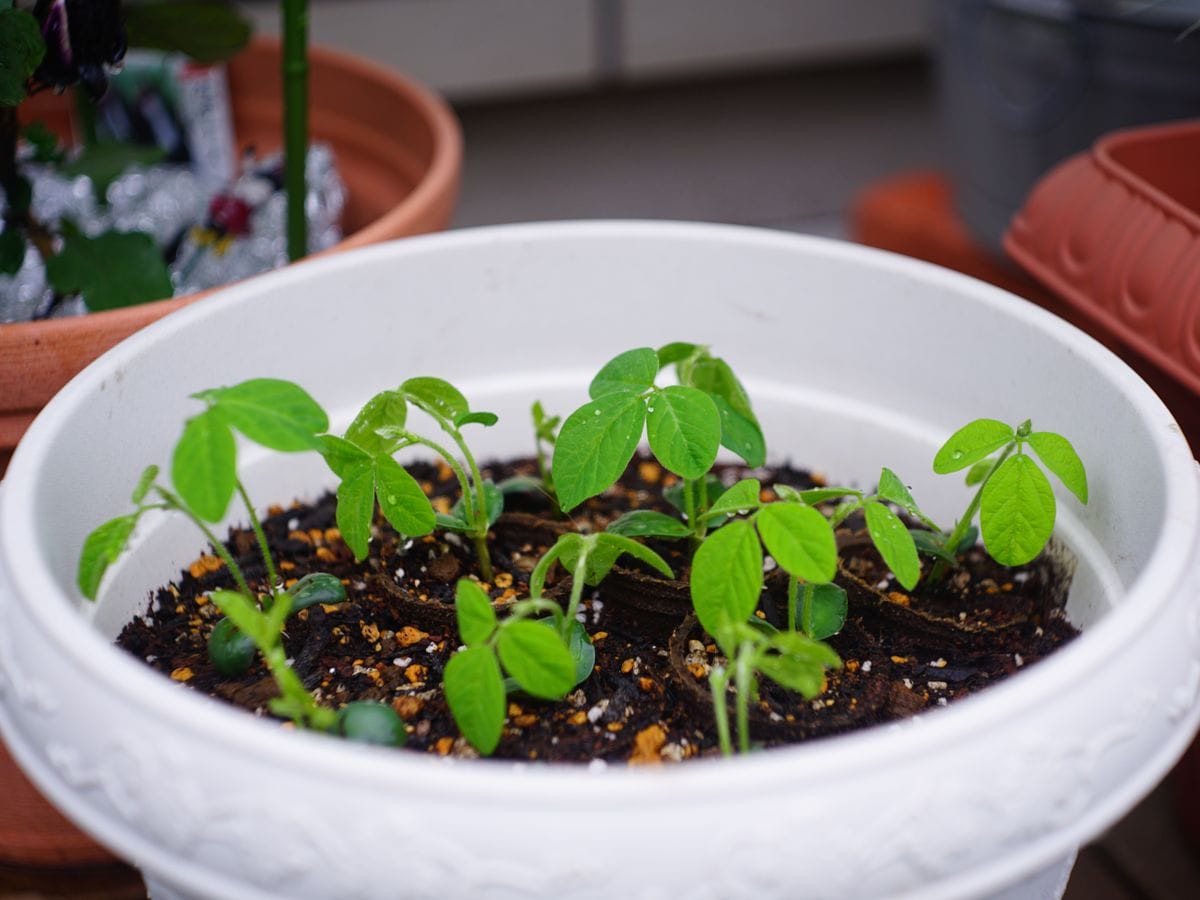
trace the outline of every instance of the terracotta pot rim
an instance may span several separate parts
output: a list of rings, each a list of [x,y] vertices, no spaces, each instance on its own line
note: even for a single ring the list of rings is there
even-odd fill
[[[1155,126],[1146,126],[1122,129],[1109,133],[1097,140],[1091,150],[1091,156],[1099,167],[1109,176],[1122,183],[1135,193],[1155,203],[1170,217],[1177,219],[1195,233],[1200,233],[1200,215],[1143,178],[1116,159],[1117,152],[1131,144],[1139,144],[1184,136],[1196,138],[1200,146],[1200,119],[1191,119]]]
[[[308,258],[376,243],[396,235],[398,224],[413,218],[413,210],[431,206],[432,198],[454,188],[462,160],[462,134],[456,118],[446,102],[416,82],[381,64],[365,60],[345,52],[315,45],[309,51],[310,64],[321,63],[339,68],[360,78],[385,85],[394,93],[404,97],[430,126],[433,151],[428,167],[409,195],[399,204],[371,223],[346,236],[335,245]],[[125,322],[140,327],[220,289],[216,288],[127,307],[90,313],[82,317],[76,316],[34,321],[5,323],[1,327],[43,332],[46,340],[53,340],[54,336],[79,327],[80,320],[117,325]],[[256,36],[246,48],[251,52],[276,52],[280,45],[280,39],[269,36]]]

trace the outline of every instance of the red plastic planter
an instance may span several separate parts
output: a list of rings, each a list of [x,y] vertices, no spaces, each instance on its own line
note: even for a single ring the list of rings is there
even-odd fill
[[[1024,268],[1068,303],[1081,321],[1101,338],[1115,340],[1126,349],[1127,360],[1156,388],[1196,446],[1200,446],[1200,270],[1200,120],[1114,132],[1100,139],[1089,152],[1072,157],[1050,172],[1035,187],[1004,238],[1004,247]]]

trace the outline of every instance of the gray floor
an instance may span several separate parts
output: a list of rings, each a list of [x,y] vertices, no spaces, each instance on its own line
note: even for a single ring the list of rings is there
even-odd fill
[[[838,236],[844,233],[843,214],[857,188],[894,171],[936,163],[938,156],[936,118],[928,71],[922,65],[909,63],[873,68],[792,73],[734,81],[609,91],[598,95],[480,106],[461,110],[467,149],[462,197],[455,223],[459,226],[549,219],[618,217],[684,219],[759,225]]]
[[[845,238],[847,209],[858,191],[873,181],[911,168],[939,166],[942,161],[935,96],[929,67],[915,59],[865,68],[784,73],[741,80],[608,91],[598,94],[460,108],[467,150],[463,191],[455,226],[460,227],[518,221],[608,217],[691,219],[763,226]],[[1169,784],[1159,788],[1129,816],[1081,853],[1066,892],[1066,900],[1189,900],[1200,897],[1200,851],[1184,842],[1174,821]]]

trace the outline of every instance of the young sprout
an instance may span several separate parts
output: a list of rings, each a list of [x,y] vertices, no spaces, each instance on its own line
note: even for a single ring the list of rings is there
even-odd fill
[[[540,401],[536,401],[532,404],[531,411],[535,435],[535,449],[537,465],[543,488],[552,501],[557,502],[547,450],[552,454],[557,438],[557,430],[561,422],[561,416],[547,416]]]
[[[712,501],[708,494],[708,475],[721,445],[737,454],[751,467],[763,464],[766,445],[744,389],[727,364],[698,345],[673,342],[656,351],[651,348],[639,348],[622,353],[604,365],[589,386],[590,401],[572,413],[563,423],[556,442],[552,472],[561,508],[566,512],[615,483],[629,464],[645,430],[651,452],[664,467],[683,479],[683,502],[686,524],[681,531],[699,544],[709,528],[702,518]],[[661,388],[654,382],[660,370],[674,365],[679,383]],[[665,526],[678,536],[680,522]],[[653,514],[659,524],[670,517]]]
[[[757,701],[759,678],[766,677],[808,699],[818,697],[826,687],[826,669],[841,667],[841,659],[829,646],[804,634],[792,631],[779,631],[764,622],[755,619],[748,622],[730,623],[714,635],[732,669],[719,665],[711,670],[710,679],[720,750],[726,757],[733,754],[726,699],[731,678],[735,688],[735,715],[739,753],[750,752],[749,715],[750,704]]]
[[[145,469],[131,496],[136,511],[101,524],[86,538],[77,571],[77,583],[85,597],[95,599],[106,570],[121,556],[141,515],[152,509],[178,511],[197,525],[234,579],[237,590],[214,590],[209,597],[227,618],[219,622],[210,638],[209,653],[218,670],[228,674],[246,671],[256,650],[261,654],[281,694],[270,703],[272,711],[303,726],[326,731],[338,731],[358,739],[374,739],[380,728],[364,734],[354,722],[384,718],[393,711],[361,713],[353,703],[338,713],[317,704],[288,663],[282,642],[284,624],[291,613],[315,603],[344,602],[345,592],[337,578],[321,574],[310,575],[286,589],[280,584],[263,528],[237,472],[235,431],[266,448],[287,452],[321,449],[319,434],[329,427],[326,413],[305,391],[290,382],[259,378],[230,387],[208,390],[192,395],[205,403],[205,410],[187,421],[172,456],[171,475],[174,490],[160,483],[158,466]],[[223,519],[235,493],[242,499],[262,557],[267,584],[262,594],[252,588],[236,560],[208,526]]]
[[[603,533],[591,535],[565,534],[543,555],[530,577],[530,598],[514,604],[508,617],[499,622],[487,595],[470,579],[459,579],[456,595],[456,612],[460,636],[465,646],[449,660],[444,673],[444,687],[452,715],[467,741],[483,755],[491,755],[499,741],[505,717],[507,692],[518,689],[538,698],[557,700],[591,675],[596,653],[578,614],[585,585],[598,585],[621,554],[634,555],[673,578],[671,568],[653,551],[627,538]],[[565,612],[557,603],[541,596],[547,574],[556,560],[572,572],[572,593]]]
[[[461,431],[469,423],[489,427],[498,421],[494,413],[471,410],[467,399],[447,381],[429,377],[419,377],[406,380],[398,389],[380,392],[363,407],[342,438],[327,435],[322,441],[326,461],[341,482],[337,491],[337,523],[345,541],[360,561],[367,555],[376,500],[385,518],[403,535],[412,537],[429,533],[435,526],[466,534],[473,542],[484,581],[492,581],[493,571],[487,544],[488,530],[504,509],[503,493],[489,480],[485,481]],[[437,453],[453,471],[461,488],[460,498],[448,514],[436,513],[415,479],[392,456],[410,446],[423,446]],[[446,447],[407,428],[407,416],[409,404],[425,412],[454,443],[462,457],[462,462]]]
[[[1034,431],[1028,419],[1015,428],[995,419],[978,419],[957,430],[935,454],[933,472],[944,475],[969,468],[967,483],[978,488],[944,545],[952,553],[961,552],[977,513],[985,549],[1000,565],[1017,566],[1030,562],[1042,552],[1052,533],[1056,516],[1056,501],[1049,480],[1026,448],[1032,449],[1041,461],[1083,505],[1088,502],[1088,485],[1084,465],[1071,443],[1058,433]]]
[[[795,491],[776,502],[762,502],[760,481],[751,477],[732,485],[704,515],[710,519],[725,518],[749,512],[747,518],[733,518],[708,537],[695,554],[690,583],[692,602],[701,624],[713,635],[728,622],[743,622],[754,614],[763,587],[764,549],[788,575],[788,631],[800,630],[810,638],[819,639],[838,633],[844,622],[848,603],[843,589],[831,583],[837,568],[837,550],[832,525],[820,511],[806,503]]]
[[[828,487],[799,491],[784,485],[777,485],[776,490],[782,498],[813,505],[847,497],[835,510],[830,521],[835,528],[853,513],[862,511],[870,539],[899,583],[911,591],[920,579],[921,569],[918,553],[926,543],[920,536],[930,532],[909,530],[887,504],[894,504],[907,512],[936,534],[942,534],[938,526],[921,511],[905,484],[891,469],[883,467],[876,491],[872,494],[846,487]]]

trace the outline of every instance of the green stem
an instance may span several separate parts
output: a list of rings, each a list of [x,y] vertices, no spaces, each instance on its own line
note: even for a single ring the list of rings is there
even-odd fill
[[[710,672],[710,689],[713,697],[714,713],[721,753],[727,757],[732,756],[733,752],[727,706],[728,671],[719,665]]]
[[[302,720],[296,724],[306,725],[316,730],[327,731],[332,728],[336,718],[336,713],[317,704],[298,676],[288,663],[285,652],[281,644],[277,643],[267,648],[259,648],[264,660],[289,708],[301,710]]]
[[[209,542],[217,556],[222,560],[229,570],[240,590],[246,597],[254,599],[257,595],[250,587],[240,567],[224,545],[198,516],[179,498],[166,489],[156,485],[155,488],[159,494],[170,507],[181,512],[191,520],[201,531]]]
[[[814,614],[814,605],[813,601],[815,593],[815,586],[811,583],[807,581],[804,585],[803,597],[801,607],[801,626],[805,635],[809,637],[813,637],[815,631]]]
[[[258,544],[262,555],[268,579],[269,590],[272,596],[280,587],[278,576],[270,552],[266,536],[258,517],[242,482],[238,479],[236,483],[239,494],[247,511]]]
[[[981,481],[962,518],[958,521],[954,530],[950,535],[945,544],[946,549],[953,553],[957,553],[957,547],[961,543],[972,523],[980,507],[983,491],[992,476],[1018,445],[1014,440],[1003,450]],[[943,578],[947,568],[947,564],[939,559],[930,574],[930,581],[935,584]]]
[[[789,575],[787,594],[787,629],[792,632],[796,631],[797,619],[798,583],[798,578],[793,575]]]
[[[747,754],[750,750],[749,719],[749,707],[753,675],[751,667],[751,656],[754,646],[748,642],[743,642],[738,650],[735,665],[736,708],[736,726],[738,734],[739,752]]]
[[[689,539],[690,546],[693,553],[699,548],[707,528],[707,524],[701,520],[697,506],[697,485],[695,480],[685,479],[683,483],[684,512],[692,532]]]
[[[287,240],[289,260],[294,262],[307,254],[306,183],[305,171],[308,140],[308,67],[307,52],[309,15],[307,0],[283,0],[282,7],[283,56],[282,73],[284,88],[284,179],[287,198]]]
[[[574,621],[581,603],[586,577],[588,560],[591,550],[596,544],[596,535],[590,535],[584,538],[585,543],[572,572],[572,588],[565,616],[560,626],[560,634],[564,641],[568,640],[570,625]]]

